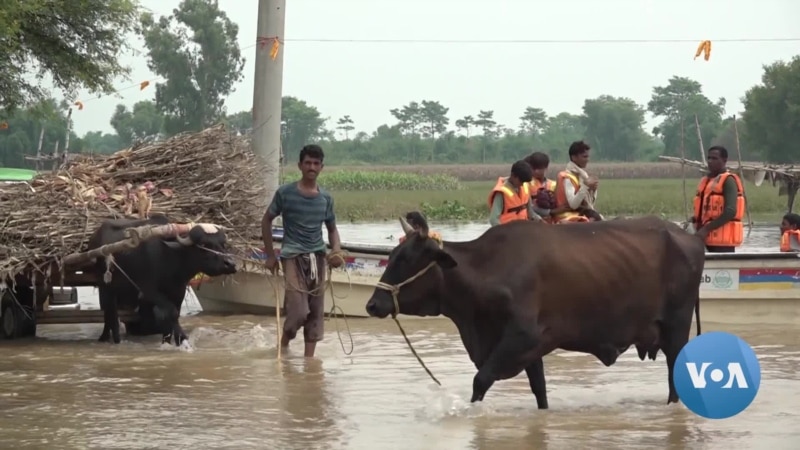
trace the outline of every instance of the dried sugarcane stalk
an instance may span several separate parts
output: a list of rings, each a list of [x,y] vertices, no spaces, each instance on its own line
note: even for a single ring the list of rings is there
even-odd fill
[[[176,237],[180,234],[188,233],[193,224],[167,224],[169,225],[149,226],[144,226],[126,229],[125,231],[126,239],[105,245],[85,252],[73,253],[64,257],[63,262],[64,266],[77,266],[90,261],[95,258],[103,256],[107,256],[122,251],[135,248],[142,242],[156,238]]]
[[[141,210],[146,213],[167,215],[170,222],[195,222],[224,223],[237,231],[227,235],[231,253],[249,258],[250,249],[259,246],[261,209],[258,201],[266,191],[263,181],[264,174],[273,172],[252,151],[247,137],[231,135],[222,124],[195,133],[178,135],[164,141],[144,144],[108,155],[74,154],[58,171],[41,173],[30,182],[0,187],[0,279],[62,261],[63,255],[69,255],[67,261],[74,261],[73,254],[84,252],[89,237],[105,220],[136,217],[125,213],[130,200],[120,189],[129,184],[135,187],[149,184],[148,201]]]

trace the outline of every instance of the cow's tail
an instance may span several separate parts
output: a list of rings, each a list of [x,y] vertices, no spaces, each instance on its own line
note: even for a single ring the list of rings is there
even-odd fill
[[[700,305],[700,298],[699,291],[698,289],[698,294],[696,298],[695,310],[696,330],[697,334],[695,335],[699,336],[701,333],[700,313],[699,309]]]

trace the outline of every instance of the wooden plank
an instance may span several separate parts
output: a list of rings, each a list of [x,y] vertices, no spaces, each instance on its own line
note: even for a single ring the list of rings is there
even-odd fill
[[[103,323],[103,312],[97,308],[90,310],[55,310],[41,311],[37,312],[37,324],[69,324],[92,323]],[[119,311],[119,317],[121,322],[133,322],[138,321],[138,315],[132,311]]]

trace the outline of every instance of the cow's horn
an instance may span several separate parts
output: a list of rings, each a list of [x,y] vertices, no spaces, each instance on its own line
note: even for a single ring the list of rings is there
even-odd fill
[[[217,225],[209,223],[199,223],[194,225],[198,226],[201,227],[201,228],[205,233],[210,234],[215,234],[219,232],[219,228]]]
[[[401,216],[399,219],[404,233],[408,234],[414,231],[410,224],[409,224],[405,218]]]
[[[176,241],[185,246],[190,246],[194,244],[190,237],[188,235],[186,236],[176,236]]]

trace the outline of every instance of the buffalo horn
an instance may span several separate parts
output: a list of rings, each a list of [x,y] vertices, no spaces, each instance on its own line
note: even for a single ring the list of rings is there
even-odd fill
[[[185,246],[189,246],[193,245],[193,242],[189,236],[185,236],[176,236],[176,241]]]
[[[405,218],[401,216],[399,219],[400,219],[401,226],[403,230],[403,232],[407,235],[414,231],[410,224],[409,224]]]

